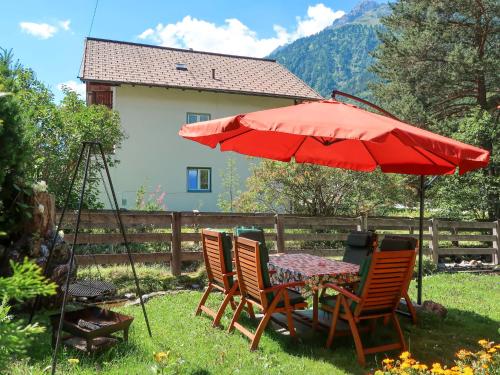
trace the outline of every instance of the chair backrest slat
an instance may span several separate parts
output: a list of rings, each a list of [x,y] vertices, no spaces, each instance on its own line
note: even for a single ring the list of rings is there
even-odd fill
[[[411,250],[405,250],[403,251],[379,252],[373,253],[369,271],[364,287],[360,296],[361,302],[357,305],[354,313],[358,316],[363,314],[372,313],[379,311],[392,311],[398,306],[401,296],[407,286],[412,274],[415,261],[415,251]]]
[[[234,245],[235,249],[235,258],[238,276],[239,288],[242,295],[249,297],[262,305],[263,292],[262,294],[260,290],[264,289],[260,263],[259,242],[241,237],[235,237]]]
[[[222,238],[222,233],[205,229],[202,229],[202,242],[203,252],[207,274],[207,277],[210,282],[217,282],[227,287],[227,280],[222,276],[227,272],[224,261]]]

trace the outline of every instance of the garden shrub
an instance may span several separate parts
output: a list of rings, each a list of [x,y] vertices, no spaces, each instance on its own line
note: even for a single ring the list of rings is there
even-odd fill
[[[25,259],[23,263],[16,263],[11,261],[12,272],[12,277],[0,277],[0,373],[15,356],[25,354],[28,346],[34,335],[43,332],[45,329],[37,324],[26,324],[21,320],[15,319],[10,313],[11,307],[8,303],[12,300],[20,302],[38,295],[44,296],[55,294],[56,290],[56,284],[47,281],[43,276],[41,268],[35,264]]]

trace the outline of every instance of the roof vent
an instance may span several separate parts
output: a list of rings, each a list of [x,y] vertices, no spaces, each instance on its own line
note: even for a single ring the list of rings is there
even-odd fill
[[[187,71],[188,69],[186,64],[182,63],[177,63],[175,64],[176,70],[178,70]]]

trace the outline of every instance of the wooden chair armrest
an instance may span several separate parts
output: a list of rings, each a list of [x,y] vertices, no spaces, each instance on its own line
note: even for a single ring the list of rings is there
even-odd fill
[[[342,294],[346,297],[354,301],[359,303],[361,300],[360,298],[347,290],[335,284],[329,283],[323,285],[324,288],[329,288],[333,289],[338,292]]]
[[[300,286],[304,286],[306,284],[302,281],[298,281],[300,282],[293,282],[282,284],[276,285],[262,290],[262,292],[268,292],[275,291],[286,288],[291,288]]]
[[[233,271],[234,272],[231,272],[223,274],[224,278],[225,277],[235,276],[237,273]]]

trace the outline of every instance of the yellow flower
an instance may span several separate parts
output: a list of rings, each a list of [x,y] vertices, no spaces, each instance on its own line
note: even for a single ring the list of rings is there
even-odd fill
[[[482,367],[482,368],[487,369],[488,367],[488,365],[487,364],[483,364]]]
[[[77,358],[70,358],[69,360],[68,358],[68,363],[72,365],[76,365],[79,364],[79,359]]]
[[[492,356],[489,354],[485,354],[487,353],[483,354],[480,357],[480,359],[484,360],[491,361]]]
[[[383,371],[379,370],[375,371],[374,375],[384,375]]]
[[[406,351],[402,353],[401,354],[399,358],[403,360],[405,360],[409,358],[410,358],[411,355],[410,352]]]
[[[488,353],[494,353],[498,350],[495,348],[490,348],[488,351]]]
[[[466,366],[463,370],[463,375],[474,375],[473,369],[469,366]]]
[[[489,342],[487,340],[483,339],[482,339],[478,341],[478,344],[485,348],[488,346]]]
[[[385,364],[390,364],[394,362],[394,361],[393,359],[385,358],[382,362]]]
[[[456,357],[460,359],[464,359],[466,357],[471,355],[472,353],[469,351],[462,349],[456,353]]]
[[[155,352],[154,355],[154,359],[157,363],[161,363],[165,361],[168,357],[169,355],[169,351],[165,352]]]
[[[439,363],[433,363],[432,366],[433,370],[435,368],[437,369],[441,369],[441,364]]]
[[[400,368],[403,369],[410,368],[411,366],[409,362],[405,361],[406,362],[401,363]]]
[[[451,370],[456,371],[460,371],[460,368],[457,366],[453,366],[451,369]]]

